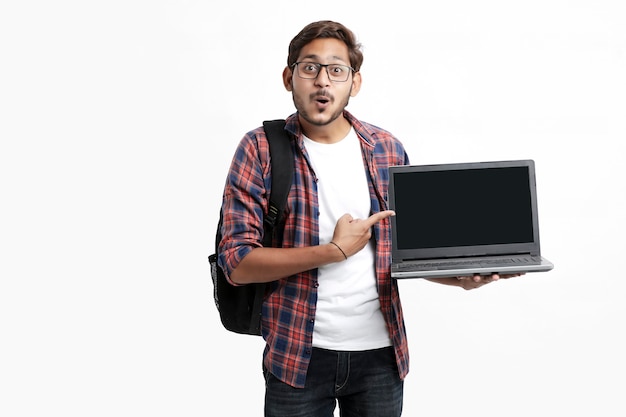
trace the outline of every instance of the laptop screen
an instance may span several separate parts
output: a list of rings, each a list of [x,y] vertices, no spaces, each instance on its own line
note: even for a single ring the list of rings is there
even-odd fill
[[[531,160],[517,161],[390,167],[390,208],[396,211],[396,216],[392,218],[394,258],[411,259],[517,253],[538,253],[538,228],[536,222],[536,202],[534,172],[534,164]]]

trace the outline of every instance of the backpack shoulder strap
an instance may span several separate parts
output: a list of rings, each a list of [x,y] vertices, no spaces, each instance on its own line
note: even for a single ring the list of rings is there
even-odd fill
[[[294,161],[290,138],[284,128],[285,120],[270,120],[263,123],[269,144],[272,182],[268,213],[264,217],[264,234],[263,245],[267,247],[271,246],[275,226],[282,215],[285,207],[293,179]],[[261,335],[261,324],[262,308],[267,284],[255,284],[252,301],[250,326],[247,333]]]
[[[276,224],[282,215],[285,207],[293,179],[294,167],[294,161],[291,140],[288,133],[285,129],[285,119],[263,121],[263,124],[269,144],[272,181],[272,185],[268,212],[264,218],[264,225],[271,230]],[[265,236],[271,239],[271,233],[266,233]]]

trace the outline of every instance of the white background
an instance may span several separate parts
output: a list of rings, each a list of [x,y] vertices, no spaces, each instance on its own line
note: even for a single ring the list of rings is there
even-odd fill
[[[529,158],[536,159],[543,254],[557,265],[553,271],[495,284],[470,292],[415,280],[400,282],[413,364],[405,385],[406,416],[626,416],[624,401],[626,290],[623,268],[626,201],[623,142],[626,137],[626,8],[621,0],[586,0],[364,2],[225,1],[70,1],[3,1],[0,11],[0,416],[262,416],[261,339],[230,334],[221,327],[212,298],[207,255],[211,253],[225,173],[239,138],[266,119],[285,117],[293,112],[291,97],[280,83],[289,41],[305,24],[318,19],[336,19],[354,30],[364,45],[363,89],[347,108],[359,118],[388,129],[403,141],[414,163]],[[499,204],[491,201],[459,201],[459,210],[470,204]]]

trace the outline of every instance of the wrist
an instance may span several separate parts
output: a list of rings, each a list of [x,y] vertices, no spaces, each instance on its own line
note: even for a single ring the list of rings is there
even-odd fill
[[[336,261],[338,262],[343,260],[347,260],[348,258],[347,254],[344,251],[336,242],[330,240],[329,245],[334,246],[335,249],[334,250],[340,254],[341,258]]]

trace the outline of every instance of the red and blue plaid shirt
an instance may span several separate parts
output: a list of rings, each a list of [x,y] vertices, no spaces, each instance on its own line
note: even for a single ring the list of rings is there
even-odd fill
[[[226,182],[222,207],[224,215],[219,261],[227,277],[251,249],[262,246],[263,234],[263,213],[267,212],[271,183],[271,173],[269,159],[269,146],[263,128],[259,127],[244,136],[235,153]],[[264,302],[262,317],[262,335],[266,342],[263,360],[269,371],[282,381],[294,387],[304,387],[311,354],[317,295],[317,270],[313,269],[273,282]],[[287,119],[286,130],[291,134],[295,161],[294,181],[288,198],[282,241],[274,244],[287,248],[319,245],[318,198],[315,174],[309,162],[296,112]],[[402,144],[387,131],[357,120],[345,110],[344,116],[349,120],[359,137],[370,190],[372,213],[388,209],[388,166],[409,164],[408,157]],[[383,219],[372,228],[376,243],[376,276],[381,309],[395,350],[399,375],[403,379],[409,371],[409,355],[405,327],[397,283],[390,277],[391,247],[390,219]]]

